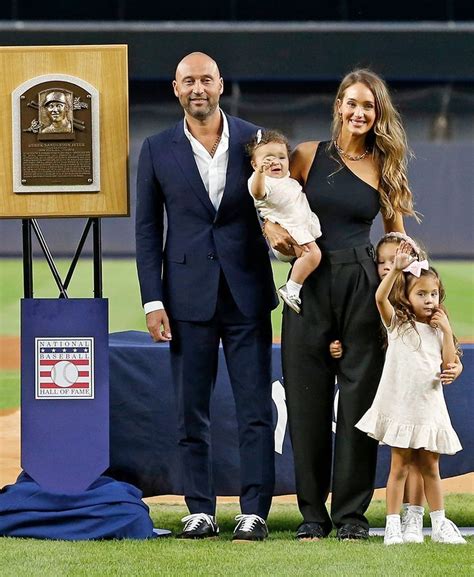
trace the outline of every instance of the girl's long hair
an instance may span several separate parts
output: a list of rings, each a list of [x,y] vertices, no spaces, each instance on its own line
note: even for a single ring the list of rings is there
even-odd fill
[[[402,272],[397,277],[389,297],[390,302],[394,308],[396,320],[397,329],[401,337],[402,335],[411,328],[418,333],[415,323],[415,316],[408,298],[409,291],[418,278],[412,274]],[[437,280],[439,289],[439,308],[448,316],[446,308],[443,303],[446,296],[445,290],[441,279],[436,269],[431,266],[428,270],[421,270],[421,276],[431,276]],[[462,350],[457,339],[453,332],[453,341],[456,349],[456,353],[460,358],[462,355]]]
[[[346,90],[356,83],[362,83],[374,94],[376,118],[373,126],[366,137],[367,147],[372,150],[373,157],[378,167],[380,177],[379,186],[379,196],[382,215],[388,220],[394,219],[397,213],[408,216],[413,216],[419,222],[420,218],[414,209],[412,193],[408,185],[407,172],[407,157],[413,155],[408,147],[406,135],[398,112],[393,105],[388,89],[384,81],[376,74],[368,69],[356,69],[346,75],[341,82],[333,105],[332,142],[338,139],[342,124],[338,109],[339,104],[343,99]]]

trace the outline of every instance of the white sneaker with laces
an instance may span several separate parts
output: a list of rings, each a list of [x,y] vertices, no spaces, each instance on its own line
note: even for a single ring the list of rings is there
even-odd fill
[[[423,513],[418,512],[408,509],[401,522],[401,530],[404,543],[424,543],[423,530]]]
[[[388,545],[403,544],[403,539],[401,529],[401,523],[399,515],[388,515],[386,521],[386,525],[384,535],[384,545]]]
[[[466,544],[466,540],[462,536],[458,528],[450,519],[444,518],[440,523],[433,526],[431,539],[435,542],[447,544]]]
[[[289,293],[286,285],[284,285],[278,289],[278,293],[286,304],[293,310],[298,314],[300,313],[301,309],[300,304],[301,306],[301,299],[298,297]]]

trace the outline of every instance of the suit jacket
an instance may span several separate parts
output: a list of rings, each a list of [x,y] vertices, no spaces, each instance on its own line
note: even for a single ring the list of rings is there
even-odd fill
[[[145,140],[139,158],[137,183],[136,242],[137,263],[142,302],[161,300],[173,319],[187,321],[206,321],[213,317],[216,306],[221,270],[241,312],[248,317],[260,317],[278,305],[273,282],[267,244],[262,235],[252,198],[248,192],[247,181],[252,170],[243,146],[256,134],[257,126],[237,118],[227,116],[229,128],[229,156],[225,188],[219,209],[216,211],[202,182],[189,141],[185,134],[182,120],[173,127]],[[167,217],[166,240],[164,245],[164,208]]]

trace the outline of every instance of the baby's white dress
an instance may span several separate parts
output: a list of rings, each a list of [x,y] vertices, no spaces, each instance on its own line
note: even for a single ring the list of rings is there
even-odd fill
[[[356,425],[357,428],[387,445],[400,448],[421,448],[441,454],[454,454],[462,449],[459,439],[452,426],[444,397],[443,386],[440,381],[442,342],[442,332],[424,323],[416,322],[416,331],[407,323],[402,326],[400,332],[393,316],[390,327],[386,327],[388,336],[388,345],[383,372],[373,404]]]
[[[288,172],[287,177],[279,178],[265,176],[265,197],[261,199],[254,199],[254,203],[261,217],[282,225],[296,241],[300,245],[311,242],[320,237],[322,233],[318,217],[312,212],[305,194],[300,184],[294,179],[290,177]],[[247,181],[250,194],[254,174]]]

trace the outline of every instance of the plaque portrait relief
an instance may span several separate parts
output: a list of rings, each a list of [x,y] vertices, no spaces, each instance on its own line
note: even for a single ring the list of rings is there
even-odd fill
[[[44,75],[30,80],[15,89],[12,94],[13,118],[13,177],[15,193],[80,192],[96,192],[100,190],[99,93],[94,87],[79,78],[65,75]]]
[[[46,134],[61,134],[72,135],[74,131],[73,128],[73,94],[69,91],[57,89],[42,91],[39,95],[39,120],[41,124],[39,135],[40,140]]]

